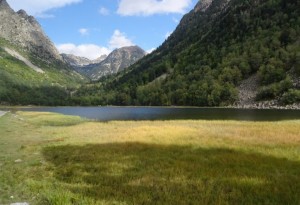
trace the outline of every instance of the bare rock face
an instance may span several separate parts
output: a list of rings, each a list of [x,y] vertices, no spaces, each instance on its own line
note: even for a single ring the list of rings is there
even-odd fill
[[[204,12],[208,9],[211,4],[212,4],[213,0],[200,0],[197,4],[194,9],[195,12],[200,12],[198,11]]]
[[[93,64],[97,64],[100,63],[108,57],[107,55],[101,55],[100,57],[92,61]]]
[[[62,57],[65,62],[73,67],[80,67],[88,65],[92,63],[92,61],[91,60],[84,57],[81,57],[70,54],[61,54]]]
[[[9,10],[9,8],[12,12],[12,10],[6,1],[7,0],[0,0],[0,8],[5,8]]]
[[[204,13],[213,5],[214,8],[215,6],[215,10],[217,9],[221,11],[225,9],[231,0],[199,0],[199,1],[195,7],[194,10],[194,12],[200,12]]]
[[[62,60],[61,56],[53,44],[43,31],[40,25],[34,17],[30,16],[23,10],[16,12],[13,11],[5,0],[0,0],[0,37],[5,39],[18,46],[24,49],[43,60],[47,62],[50,62],[54,60]]]
[[[102,61],[100,66],[98,67],[102,69],[102,71],[107,71],[111,73],[116,73],[131,65],[137,61],[141,58],[146,54],[145,51],[140,48],[136,46],[131,46],[129,47],[125,47],[118,49],[114,50],[104,61]]]
[[[106,59],[107,55],[103,55],[98,58],[94,60],[91,60],[87,58],[73,55],[74,54],[61,54],[62,57],[64,61],[68,64],[73,67],[82,67],[93,64],[97,64],[101,62]]]

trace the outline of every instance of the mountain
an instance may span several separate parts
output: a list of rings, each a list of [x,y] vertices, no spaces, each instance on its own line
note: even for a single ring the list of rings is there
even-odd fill
[[[34,17],[27,15],[25,11],[21,10],[17,12],[13,11],[5,0],[0,0],[0,104],[19,105],[26,105],[30,104],[41,105],[63,105],[67,104],[67,99],[70,95],[80,84],[86,80],[83,76],[73,71],[68,65],[63,62],[61,57],[51,40],[46,36],[41,27]]]
[[[146,55],[146,53],[144,50],[137,46],[128,46],[130,47],[125,47],[117,49],[116,49],[108,55],[108,57],[98,64],[93,65],[89,67],[89,71],[87,73],[89,77],[93,80],[97,80],[104,76],[105,76],[117,73],[128,67],[133,64]]]
[[[97,64],[101,62],[106,59],[107,55],[103,55],[98,58],[94,60],[91,60],[87,58],[83,57],[76,56],[71,54],[61,54],[62,57],[65,62],[71,66],[76,69],[79,68],[81,68],[88,65],[93,64]]]
[[[96,64],[100,63],[108,57],[107,55],[101,55],[100,57],[94,60],[93,59],[91,64]]]
[[[271,101],[274,105],[300,103],[299,77],[300,71],[300,57],[299,53],[300,41],[300,8],[297,1],[291,0],[200,0],[194,9],[184,16],[174,32],[163,44],[152,53],[146,56],[123,72],[104,80],[97,84],[87,86],[78,91],[77,100],[82,97],[89,98],[91,102],[100,104],[129,105],[180,105],[203,106],[225,106],[229,105],[244,106],[254,106],[265,101]]]
[[[54,59],[57,60],[62,60],[57,50],[54,45],[51,41],[45,34],[42,29],[40,25],[35,19],[34,17],[30,16],[23,10],[16,12],[13,11],[5,0],[0,0],[0,17],[1,21],[0,26],[0,36],[8,41],[13,44],[18,46],[35,55],[41,59],[45,61],[50,61]]]
[[[101,77],[117,73],[123,70],[133,64],[146,55],[146,52],[138,46],[131,46],[127,47],[116,49],[103,59],[104,56],[100,57],[97,62],[93,61],[88,61],[88,59],[72,56],[72,58],[68,60],[66,60],[66,55],[63,55],[63,57],[75,70],[84,75],[88,77],[94,81],[99,80]]]

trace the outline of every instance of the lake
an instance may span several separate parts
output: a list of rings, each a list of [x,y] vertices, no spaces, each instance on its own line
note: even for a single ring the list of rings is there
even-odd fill
[[[126,120],[231,120],[254,121],[272,121],[289,120],[300,119],[300,110],[274,110],[268,109],[264,110],[254,109],[244,109],[222,108],[195,108],[173,107],[33,107],[29,108],[17,108],[17,110],[28,111],[49,112],[53,112],[68,115],[74,115],[101,121]]]

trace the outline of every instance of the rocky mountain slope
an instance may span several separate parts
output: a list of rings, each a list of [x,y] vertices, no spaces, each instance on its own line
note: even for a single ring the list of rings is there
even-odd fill
[[[73,71],[68,65],[64,63],[55,46],[45,34],[37,21],[32,16],[28,16],[24,10],[14,12],[10,7],[5,0],[0,0],[0,104],[19,105],[26,105],[30,104],[39,105],[65,105],[70,94],[74,90],[83,82],[87,79]]]
[[[13,11],[5,0],[0,0],[0,17],[1,21],[0,26],[0,37],[4,38],[13,44],[18,46],[35,55],[44,61],[62,60],[62,59],[54,45],[48,37],[46,36],[41,27],[34,17],[30,16],[23,10],[16,12]]]
[[[65,62],[74,68],[79,68],[92,64],[96,64],[102,62],[107,56],[108,55],[103,55],[98,58],[94,60],[91,60],[87,58],[83,57],[76,56],[71,54],[61,54],[62,57]]]
[[[85,82],[85,78],[67,67],[60,63],[59,64],[51,63],[50,64],[33,57],[30,53],[25,52],[22,48],[16,46],[1,38],[0,39],[0,104],[7,105],[66,105],[68,97],[81,83]]]
[[[300,68],[299,44],[300,40],[300,8],[297,1],[289,0],[270,1],[266,0],[249,0],[245,1],[235,0],[201,0],[192,11],[185,15],[174,32],[159,48],[116,76],[108,79],[92,86],[82,88],[85,92],[90,94],[91,101],[101,104],[130,105],[181,105],[204,106],[221,106],[232,105],[239,101],[239,96],[244,97],[239,92],[239,86],[252,76],[256,76],[256,91],[251,94],[251,99],[255,101],[275,100],[278,104],[300,103],[300,90],[296,85],[299,80]],[[84,92],[78,91],[78,97],[85,96]]]
[[[98,80],[102,77],[117,73],[123,70],[133,64],[146,55],[146,52],[138,46],[128,46],[130,47],[125,47],[118,49],[116,49],[103,59],[103,56],[96,60],[101,62],[90,61],[87,59],[79,57],[73,57],[73,62],[69,59],[67,61],[75,70],[84,75],[88,77],[94,81]],[[63,57],[66,60],[65,54]]]

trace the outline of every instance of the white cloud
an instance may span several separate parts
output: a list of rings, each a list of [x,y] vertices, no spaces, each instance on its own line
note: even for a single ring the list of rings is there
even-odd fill
[[[50,10],[50,9],[59,8],[72,4],[81,2],[83,0],[7,0],[11,7],[15,10],[24,9],[27,13],[31,15],[43,17],[43,16],[47,16],[49,15],[44,13]]]
[[[166,39],[174,32],[167,32],[165,35],[165,39]]]
[[[152,48],[148,50],[147,49],[146,53],[149,54],[153,52],[155,49],[156,51],[156,48]]]
[[[84,36],[88,36],[89,34],[89,30],[86,28],[82,28],[78,30],[81,35]]]
[[[115,30],[114,33],[109,42],[109,48],[111,49],[122,48],[120,47],[130,46],[134,45],[131,40],[127,38],[125,33],[120,32],[119,30]]]
[[[70,44],[64,44],[56,45],[56,46],[60,53],[72,54],[78,56],[85,57],[89,59],[93,60],[101,56],[102,55],[107,55],[111,52],[108,48],[104,47],[101,47],[97,45],[91,44],[85,44],[77,45],[69,43]]]
[[[110,14],[110,12],[107,8],[103,7],[102,7],[99,9],[99,13],[104,16],[106,16]]]
[[[193,0],[120,0],[118,9],[117,13],[124,16],[131,16],[138,15],[147,16],[160,13],[185,13],[187,8],[191,5],[192,1]]]
[[[102,55],[108,55],[113,49],[134,45],[131,40],[126,37],[126,34],[118,30],[115,30],[109,41],[107,46],[100,46],[93,44],[86,44],[76,45],[71,43],[63,44],[56,45],[56,46],[60,53],[72,54],[78,56],[85,57],[92,60],[99,58]]]

